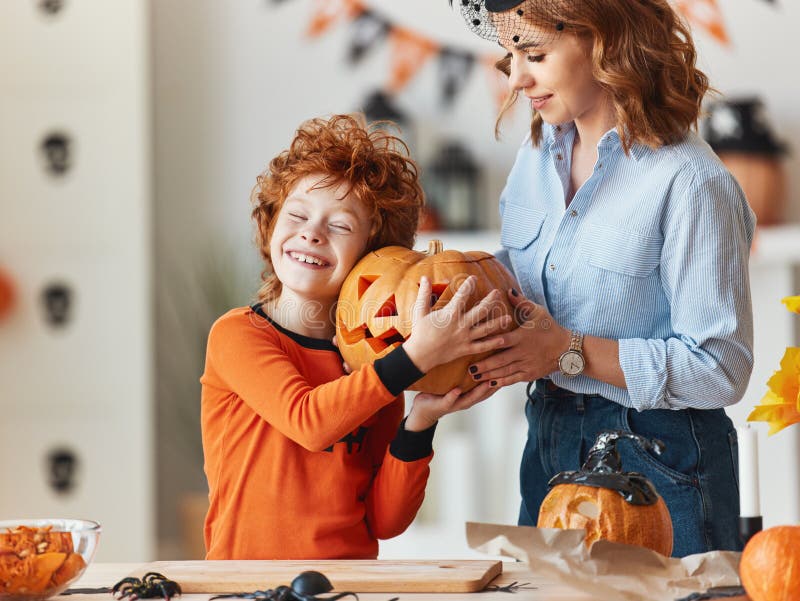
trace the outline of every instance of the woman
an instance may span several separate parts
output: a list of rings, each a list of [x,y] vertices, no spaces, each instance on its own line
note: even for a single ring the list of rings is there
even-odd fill
[[[620,444],[624,470],[644,472],[664,498],[673,518],[675,556],[717,549],[739,549],[736,434],[723,409],[742,398],[752,369],[752,315],[748,275],[748,257],[755,221],[738,184],[694,131],[709,81],[695,66],[696,53],[690,34],[666,0],[476,0],[457,1],[470,28],[480,36],[497,41],[509,54],[497,65],[507,73],[512,94],[506,108],[522,94],[533,111],[531,133],[522,144],[500,201],[502,258],[518,277],[524,297],[512,290],[510,299],[527,314],[527,321],[506,340],[506,349],[470,367],[474,378],[503,385],[530,380],[526,413],[530,429],[522,460],[520,525],[535,525],[549,479],[560,471],[578,469],[600,429],[626,430],[665,441],[667,451],[658,457],[631,443]]]

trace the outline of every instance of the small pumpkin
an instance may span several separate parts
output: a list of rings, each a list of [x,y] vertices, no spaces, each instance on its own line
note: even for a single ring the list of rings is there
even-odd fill
[[[10,312],[13,307],[15,295],[13,283],[11,277],[4,271],[0,267],[0,320],[6,317]]]
[[[748,541],[741,556],[739,570],[742,584],[752,601],[797,601],[800,597],[800,526],[776,526],[757,533]]]
[[[587,547],[600,539],[645,547],[667,556],[671,555],[673,546],[673,528],[668,508],[649,480],[639,473],[622,471],[620,456],[616,448],[617,441],[622,438],[632,439],[641,445],[660,454],[663,449],[663,443],[645,438],[629,432],[603,431],[597,437],[581,470],[556,474],[549,482],[550,490],[541,505],[537,525],[541,528],[567,528],[584,529],[586,533],[585,543]]]
[[[426,253],[398,246],[385,247],[369,253],[352,269],[341,289],[336,311],[336,325],[337,341],[341,354],[351,368],[356,369],[385,355],[404,342],[411,332],[413,309],[418,293],[421,276],[426,275],[432,284],[432,311],[439,310],[447,304],[463,281],[471,275],[477,275],[477,284],[466,305],[469,309],[495,288],[502,290],[501,299],[491,312],[491,319],[514,312],[504,292],[519,285],[505,267],[492,255],[480,251],[463,252],[444,250],[440,240],[432,240]],[[410,389],[442,395],[458,385],[465,392],[477,384],[468,374],[468,365],[487,356],[487,353],[464,357],[436,367],[413,385]],[[506,330],[514,328],[513,322]]]

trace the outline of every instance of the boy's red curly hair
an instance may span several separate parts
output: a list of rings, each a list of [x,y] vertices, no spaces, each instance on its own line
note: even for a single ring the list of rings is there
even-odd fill
[[[310,119],[301,124],[290,146],[271,161],[268,167],[258,178],[250,199],[254,205],[252,216],[257,225],[256,241],[266,265],[262,275],[263,284],[258,293],[259,300],[263,302],[274,299],[280,294],[281,284],[273,272],[269,247],[269,242],[281,207],[297,182],[308,175],[319,174],[326,176],[321,186],[347,185],[350,193],[371,210],[372,226],[365,253],[391,244],[412,248],[424,200],[424,193],[419,183],[417,166],[408,155],[408,148],[400,139],[375,126],[368,126],[362,114]]]

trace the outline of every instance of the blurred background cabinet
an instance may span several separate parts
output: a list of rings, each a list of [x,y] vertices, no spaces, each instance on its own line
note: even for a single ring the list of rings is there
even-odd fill
[[[102,561],[136,561],[153,557],[155,535],[153,481],[151,251],[151,152],[148,5],[140,0],[8,0],[0,3],[0,265],[14,290],[14,304],[0,323],[0,513],[3,519],[38,517],[92,518],[103,525],[97,558]]]

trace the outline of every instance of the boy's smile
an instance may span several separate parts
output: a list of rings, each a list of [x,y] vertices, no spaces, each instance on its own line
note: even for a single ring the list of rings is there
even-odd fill
[[[289,314],[303,314],[303,304],[311,301],[324,308],[336,302],[342,283],[352,268],[364,253],[371,229],[371,219],[367,209],[343,184],[327,186],[321,175],[310,175],[300,179],[287,197],[278,215],[270,241],[270,252],[274,271],[282,285],[281,296],[276,304],[287,319]]]
[[[309,267],[322,268],[327,267],[331,264],[321,257],[292,250],[285,251],[288,256]]]

